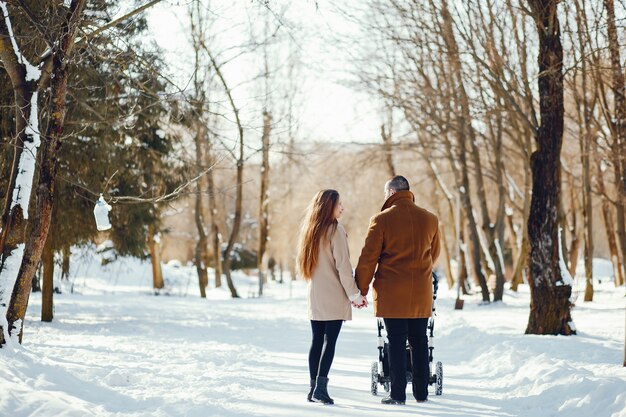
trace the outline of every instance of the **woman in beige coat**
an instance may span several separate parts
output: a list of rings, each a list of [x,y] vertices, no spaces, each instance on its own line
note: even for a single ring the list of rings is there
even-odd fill
[[[308,303],[312,332],[312,341],[309,354],[310,390],[307,399],[311,401],[334,404],[327,391],[328,375],[334,355],[336,343],[343,321],[352,319],[351,303],[358,307],[367,306],[367,301],[360,293],[353,276],[349,256],[347,235],[342,225],[337,222],[344,210],[338,191],[333,190],[321,190],[313,199],[301,228],[298,261],[300,272],[308,282]]]

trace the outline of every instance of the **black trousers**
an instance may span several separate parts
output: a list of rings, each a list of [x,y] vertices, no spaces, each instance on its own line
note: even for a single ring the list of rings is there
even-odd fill
[[[343,320],[319,321],[311,320],[312,337],[312,341],[309,354],[309,364],[310,378],[315,380],[317,376],[327,377],[334,357],[336,342],[343,323]]]
[[[389,356],[391,387],[391,397],[396,400],[405,401],[407,380],[406,375],[407,366],[406,361],[406,342],[408,337],[411,354],[413,384],[412,382],[413,394],[416,400],[425,400],[428,395],[429,370],[427,328],[429,318],[406,319],[384,318],[389,344]]]

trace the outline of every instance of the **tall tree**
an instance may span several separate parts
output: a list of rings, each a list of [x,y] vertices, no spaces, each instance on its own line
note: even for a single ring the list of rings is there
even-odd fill
[[[538,65],[538,83],[540,115],[540,125],[535,134],[536,149],[531,155],[531,166],[533,177],[533,188],[530,215],[528,221],[528,230],[530,247],[529,262],[529,282],[531,294],[530,313],[526,333],[537,334],[559,334],[570,335],[576,333],[571,316],[571,294],[573,281],[566,268],[560,248],[559,215],[559,207],[561,195],[561,172],[560,157],[564,125],[563,52],[558,14],[558,0],[527,0],[531,15],[534,20],[539,40]]]
[[[11,79],[16,99],[16,131],[19,137],[17,146],[22,148],[21,152],[16,151],[9,189],[11,203],[5,206],[1,244],[3,253],[2,267],[6,266],[8,258],[15,257],[18,261],[11,260],[11,268],[8,272],[10,283],[15,282],[0,335],[0,346],[5,342],[4,337],[17,333],[20,343],[22,339],[23,321],[28,303],[32,279],[41,256],[50,224],[59,148],[61,144],[66,110],[66,90],[75,39],[81,25],[86,0],[72,0],[67,9],[64,5],[52,6],[51,12],[56,18],[51,26],[45,26],[45,12],[41,11],[39,16],[33,16],[34,24],[45,29],[49,39],[53,40],[41,65],[32,65],[18,48],[17,36],[13,31],[9,9],[4,1],[0,2],[4,17],[0,24],[0,57]],[[35,160],[39,146],[41,150],[34,215],[30,222],[28,236],[23,244],[19,243],[9,255],[5,250],[9,235],[17,230],[20,220],[28,217],[28,202],[35,174]],[[49,88],[49,121],[45,133],[41,135],[39,124],[39,93]]]
[[[266,253],[270,227],[269,225],[270,201],[269,191],[270,165],[269,160],[270,138],[272,118],[271,114],[266,109],[263,113],[262,152],[261,177],[260,192],[259,225],[259,245],[257,255],[257,266],[259,278],[259,296],[263,295],[263,285],[266,280],[265,271],[267,270]]]
[[[611,146],[613,167],[615,176],[615,183],[618,198],[616,203],[617,225],[617,232],[621,249],[622,261],[626,263],[626,84],[623,71],[617,31],[614,4],[614,0],[604,0],[604,6],[607,12],[607,32],[611,66],[613,99],[614,103],[614,112],[609,124],[613,138]]]

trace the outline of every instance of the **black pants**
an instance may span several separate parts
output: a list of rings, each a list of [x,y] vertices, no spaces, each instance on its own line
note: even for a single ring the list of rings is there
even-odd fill
[[[413,387],[413,394],[416,400],[425,400],[428,395],[429,370],[427,330],[428,318],[408,319],[394,319],[384,318],[389,344],[389,355],[391,386],[391,398],[398,400],[405,401],[407,380],[406,375],[406,342],[408,337],[411,352]]]
[[[343,322],[342,320],[322,321],[311,320],[312,340],[309,356],[309,364],[310,378],[315,380],[317,376],[327,377],[334,357],[336,342]]]

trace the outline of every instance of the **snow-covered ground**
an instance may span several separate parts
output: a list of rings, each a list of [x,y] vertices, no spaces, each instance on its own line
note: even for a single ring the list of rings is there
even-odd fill
[[[105,271],[86,262],[76,267],[72,278],[74,294],[65,283],[63,294],[55,296],[55,321],[44,324],[39,321],[41,299],[38,293],[31,295],[23,346],[13,346],[0,350],[0,416],[329,416],[510,416],[626,417],[626,369],[623,364],[625,312],[624,288],[616,289],[609,284],[597,286],[594,303],[578,302],[573,315],[579,335],[571,337],[533,336],[523,335],[528,316],[529,290],[523,285],[519,294],[507,292],[503,303],[479,307],[477,298],[467,298],[463,311],[453,310],[455,293],[441,287],[436,322],[435,359],[444,362],[444,395],[430,395],[427,404],[408,401],[406,406],[382,406],[379,398],[370,394],[370,365],[377,357],[375,323],[371,309],[355,311],[354,320],[343,325],[330,378],[329,391],[337,403],[332,407],[306,402],[308,383],[307,357],[310,334],[306,313],[305,286],[300,282],[269,285],[263,298],[230,299],[225,289],[210,289],[208,299],[199,299],[193,268],[173,264],[164,268],[171,295],[151,295],[149,264],[129,261],[107,265]],[[254,279],[239,273],[236,282],[243,298],[255,288]]]

